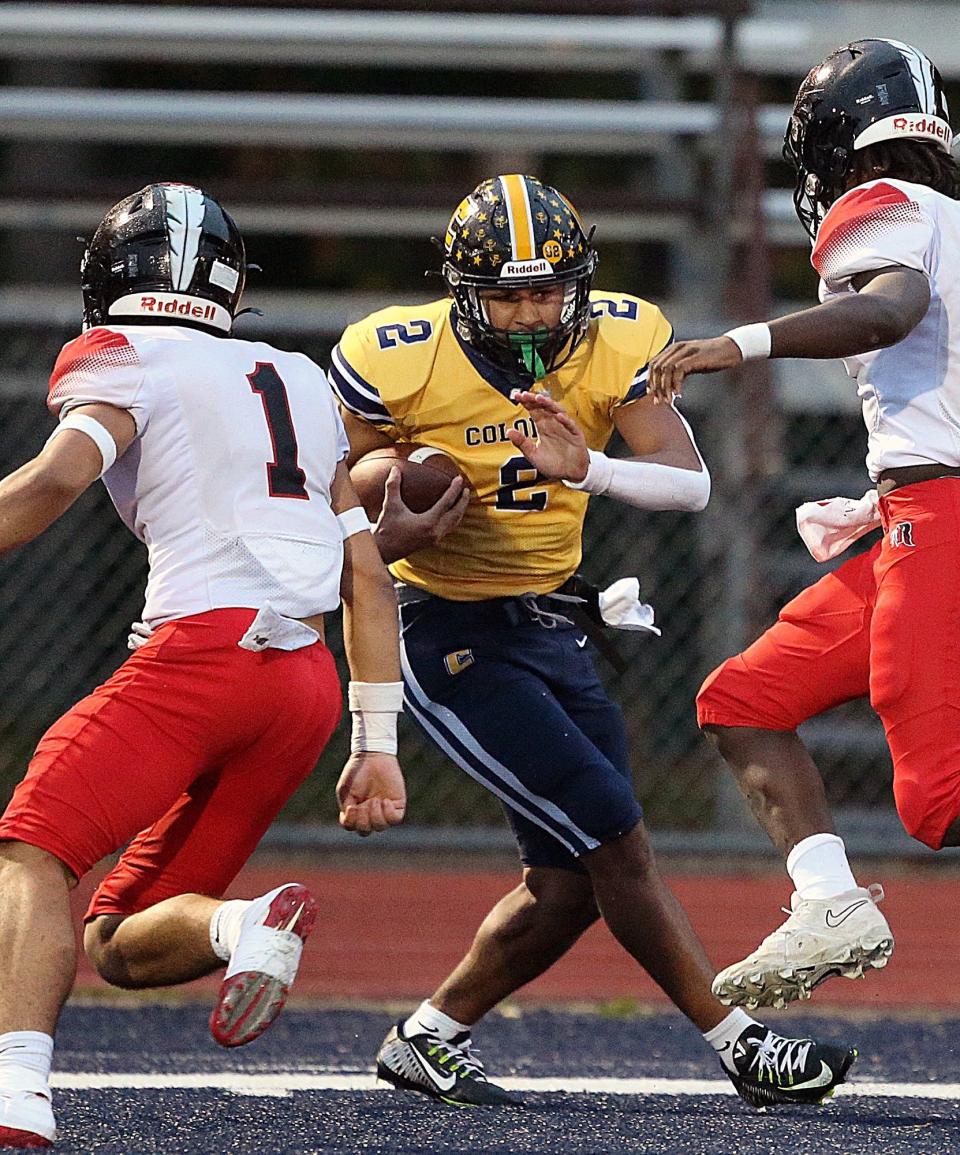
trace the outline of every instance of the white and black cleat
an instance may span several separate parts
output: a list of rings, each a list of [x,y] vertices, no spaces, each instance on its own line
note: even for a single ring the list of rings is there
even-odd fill
[[[403,1020],[390,1029],[378,1052],[376,1069],[378,1077],[398,1088],[418,1092],[456,1106],[521,1106],[521,1101],[503,1089],[487,1080],[482,1063],[472,1047],[468,1033],[460,1034],[449,1042],[428,1034],[404,1035]]]

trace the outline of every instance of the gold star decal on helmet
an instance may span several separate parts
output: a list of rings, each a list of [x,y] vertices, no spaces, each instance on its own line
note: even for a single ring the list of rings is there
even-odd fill
[[[476,219],[480,222],[486,222],[488,218],[488,214],[483,212],[479,212]]]
[[[559,240],[563,238],[563,232],[559,229],[555,229],[552,235]]]
[[[482,254],[475,254],[473,258],[472,257],[472,262],[474,265],[478,265],[482,264]]]

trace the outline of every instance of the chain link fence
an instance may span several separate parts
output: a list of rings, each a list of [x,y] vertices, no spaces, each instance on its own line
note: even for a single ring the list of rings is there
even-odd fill
[[[743,813],[713,752],[695,727],[694,697],[701,680],[718,661],[735,651],[773,620],[781,603],[823,572],[805,553],[793,526],[793,508],[799,501],[839,493],[859,494],[867,486],[862,464],[864,437],[858,411],[847,409],[796,412],[785,402],[757,415],[735,391],[711,379],[690,387],[687,410],[714,475],[714,498],[705,514],[645,514],[601,498],[590,503],[582,572],[599,585],[633,573],[640,576],[645,597],[655,605],[664,637],[610,632],[611,639],[629,663],[622,674],[597,656],[606,683],[627,716],[638,790],[654,830],[721,831],[743,821]],[[55,718],[116,668],[126,655],[127,625],[141,614],[146,553],[119,521],[99,484],[37,541],[0,559],[0,790],[4,802],[23,773],[37,739]],[[60,346],[75,330],[22,326],[4,333],[0,348],[0,406],[5,434],[0,451],[4,475],[38,451],[52,426],[43,402],[46,377]],[[891,809],[890,766],[879,723],[862,701],[808,725],[806,734],[838,807]],[[401,757],[409,778],[411,823],[421,826],[495,826],[501,823],[499,803],[449,763],[408,721],[402,724]],[[305,824],[334,819],[333,787],[348,750],[348,727],[343,723],[314,774],[288,806],[284,819]],[[278,340],[325,362],[331,342]],[[747,468],[742,460],[763,418],[764,457]],[[331,615],[329,640],[345,672],[338,620]]]

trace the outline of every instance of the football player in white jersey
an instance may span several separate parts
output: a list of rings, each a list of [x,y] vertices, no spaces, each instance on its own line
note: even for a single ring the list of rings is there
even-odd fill
[[[951,156],[952,133],[939,73],[926,55],[903,43],[867,38],[835,52],[809,73],[798,91],[783,151],[798,173],[794,205],[813,242],[812,262],[820,277],[820,305],[769,322],[747,325],[711,340],[680,342],[652,362],[649,388],[663,401],[677,394],[688,374],[734,368],[744,360],[769,357],[841,358],[856,383],[868,432],[867,469],[875,486],[861,498],[809,503],[798,510],[798,526],[814,557],[827,561],[875,526],[884,529],[879,542],[791,600],[765,635],[709,675],[698,696],[698,720],[729,764],[762,825],[783,854],[795,889],[790,916],[751,956],[719,973],[713,989],[727,1004],[776,1006],[809,996],[815,985],[834,975],[854,977],[885,965],[894,945],[890,929],[876,906],[883,890],[858,886],[832,824],[820,775],[795,730],[802,722],[842,702],[867,694],[883,723],[893,761],[896,806],[907,833],[935,849],[960,844],[960,618],[955,574],[960,554],[960,168]]]
[[[324,375],[308,358],[231,336],[247,270],[242,239],[231,219],[214,199],[191,186],[157,183],[118,203],[102,221],[82,261],[85,332],[62,350],[51,377],[49,404],[60,424],[37,456],[0,482],[0,552],[35,538],[101,476],[122,519],[148,549],[150,565],[144,617],[153,634],[114,675],[55,723],[43,738],[0,824],[0,1147],[46,1147],[56,1135],[48,1079],[56,1022],[75,973],[75,943],[67,896],[77,880],[104,857],[126,847],[95,893],[85,916],[85,950],[104,979],[127,989],[175,984],[227,967],[209,1026],[219,1044],[236,1047],[260,1035],[282,1008],[318,908],[301,884],[287,883],[252,902],[221,897],[287,799],[314,767],[341,714],[341,692],[334,661],[323,641],[323,615],[343,604],[354,730],[351,755],[338,786],[342,825],[365,835],[402,820],[404,782],[395,756],[401,689],[394,592],[346,472],[346,436]]]

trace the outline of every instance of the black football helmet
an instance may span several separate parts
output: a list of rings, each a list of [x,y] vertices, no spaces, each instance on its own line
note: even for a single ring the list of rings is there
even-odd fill
[[[915,48],[894,40],[870,39],[853,42],[830,55],[809,73],[798,91],[784,141],[783,155],[797,172],[794,202],[798,216],[812,239],[829,205],[845,190],[856,151],[881,141],[916,140],[928,142],[950,154],[953,135],[941,78],[931,60]]]
[[[510,173],[484,181],[458,206],[446,230],[442,274],[453,299],[459,336],[498,367],[540,378],[565,363],[585,336],[589,322],[589,294],[598,258],[575,210],[562,194],[531,176]],[[533,333],[518,333],[492,327],[480,291],[488,289],[542,288],[563,284],[564,296],[559,325]]]
[[[150,185],[119,202],[106,214],[80,262],[85,328],[107,323],[107,319],[121,317],[131,321],[160,320],[173,324],[193,324],[219,332],[230,332],[247,275],[244,243],[235,223],[216,200],[193,186],[173,182]]]

